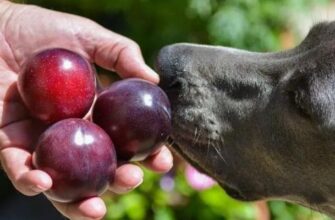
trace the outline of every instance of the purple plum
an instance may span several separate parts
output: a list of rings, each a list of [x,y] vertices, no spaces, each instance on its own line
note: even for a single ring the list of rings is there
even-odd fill
[[[44,193],[49,199],[60,202],[72,202],[100,195],[107,189],[109,184],[113,181],[117,163],[115,150],[112,142],[109,136],[98,126],[88,121],[81,119],[71,119],[73,118],[60,121],[51,126],[41,135],[37,143],[33,159],[33,164],[36,168],[44,171],[50,175],[53,181],[52,188]]]
[[[68,50],[59,48],[48,49],[36,54],[27,61],[23,70],[19,75],[18,82],[18,87],[21,97],[33,116],[47,123],[52,123],[67,118],[82,118],[89,110],[93,102],[95,94],[95,70],[91,64],[84,58],[78,54]]]
[[[105,130],[109,135],[113,141],[117,153],[118,159],[128,161],[128,160],[135,161],[143,160],[158,148],[167,138],[171,131],[171,112],[169,100],[164,92],[157,86],[147,81],[139,79],[132,78],[119,81],[114,83],[109,87],[100,93],[93,108],[93,121]]]

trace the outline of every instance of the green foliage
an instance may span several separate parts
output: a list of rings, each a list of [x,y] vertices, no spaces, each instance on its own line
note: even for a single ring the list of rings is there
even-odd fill
[[[329,1],[327,0],[209,0],[101,0],[96,1],[90,0],[71,1],[67,0],[48,1],[44,0],[27,0],[28,3],[33,3],[50,8],[78,14],[89,17],[103,25],[115,31],[125,35],[133,39],[140,44],[145,57],[149,63],[153,63],[154,58],[161,47],[165,45],[177,42],[190,42],[208,44],[217,44],[259,51],[268,51],[280,49],[280,42],[279,33],[288,27],[288,18],[290,13],[294,13],[306,11],[314,4],[323,4]]]
[[[289,28],[289,13],[307,12],[313,4],[324,4],[329,0],[79,0],[59,0],[55,1],[39,0],[25,0],[26,3],[31,3],[57,10],[78,14],[92,19],[112,30],[129,37],[138,42],[148,63],[152,64],[158,51],[162,46],[177,42],[189,42],[207,44],[217,44],[259,51],[268,51],[280,49],[280,33]],[[168,192],[163,191],[159,186],[160,176],[147,171],[143,185],[138,190],[122,196],[105,196],[108,207],[106,219],[110,220],[114,219],[137,220],[143,219],[164,220],[187,219],[198,220],[250,220],[256,218],[257,211],[254,204],[238,202],[230,198],[217,186],[211,189],[200,192],[194,191],[186,182],[182,170],[177,168],[174,191]],[[327,219],[326,217],[312,212],[308,209],[282,202],[270,202],[269,206],[274,220],[310,220]]]
[[[170,192],[166,192],[159,187],[160,183],[160,176],[148,171],[145,172],[145,178],[144,182],[140,188],[126,195],[120,196],[108,196],[106,200],[109,207],[108,213],[106,219],[110,220],[115,219],[126,219],[137,220],[142,219],[165,220],[184,219],[205,220],[220,219],[235,220],[233,219],[250,220],[255,219],[256,210],[253,204],[239,202],[228,197],[221,188],[217,186],[199,193],[191,188],[187,183],[181,170],[175,175],[175,189]]]
[[[254,220],[257,216],[257,209],[254,203],[249,203],[239,202],[231,198],[218,186],[199,192],[191,188],[185,180],[184,173],[180,168],[175,177],[175,190],[168,192],[163,190],[159,187],[161,176],[153,173],[149,171],[145,171],[145,178],[143,184],[136,190],[128,194],[120,196],[113,195],[111,196],[106,196],[105,200],[109,209],[105,220],[114,220],[118,219],[131,220],[177,220],[181,219],[204,220]],[[282,202],[272,201],[269,204],[273,220],[331,220],[325,216],[312,211],[306,208]]]

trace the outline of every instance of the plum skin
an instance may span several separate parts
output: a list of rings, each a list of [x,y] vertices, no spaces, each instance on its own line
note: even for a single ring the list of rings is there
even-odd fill
[[[139,161],[145,159],[163,143],[171,132],[171,109],[169,101],[165,93],[157,86],[147,81],[141,79],[131,78],[116,82],[101,92],[98,97],[94,106],[92,115],[93,121],[105,130],[110,136],[114,143],[118,159],[126,161]]]
[[[66,118],[82,118],[89,110],[93,102],[95,94],[95,70],[91,64],[84,58],[78,54],[66,49],[58,48],[52,48],[40,52],[28,59],[23,69],[18,78],[18,89],[23,101],[29,110],[32,116],[50,124]]]
[[[100,195],[107,190],[110,183],[113,182],[117,163],[115,150],[112,142],[108,135],[98,126],[88,121],[81,119],[66,119],[56,123],[47,129],[40,137],[37,143],[33,158],[33,164],[35,168],[42,170],[50,175],[53,181],[52,188],[44,193],[50,200],[67,203],[76,201]]]

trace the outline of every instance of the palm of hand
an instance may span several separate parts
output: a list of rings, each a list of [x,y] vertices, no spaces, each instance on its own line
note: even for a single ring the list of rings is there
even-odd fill
[[[0,37],[0,70],[2,73],[0,88],[0,99],[3,103],[0,107],[0,129],[1,138],[0,146],[5,147],[20,147],[26,149],[31,147],[31,142],[40,131],[41,125],[29,117],[29,114],[25,108],[20,98],[16,85],[17,75],[28,58],[38,51],[48,48],[57,47],[68,48],[81,54],[92,61],[90,45],[84,44],[84,39],[79,36],[88,36],[87,32],[90,26],[94,26],[93,22],[90,22],[84,19],[79,19],[75,16],[68,15],[56,12],[52,15],[47,11],[41,11],[36,7],[30,7],[31,13],[19,13],[28,9],[19,8],[13,9],[15,10],[4,25],[6,29]],[[51,16],[53,21],[51,26],[48,18]]]
[[[123,77],[140,77],[154,82],[158,81],[157,75],[153,74],[152,70],[145,65],[139,48],[136,43],[122,36],[109,31],[90,20],[76,16],[47,10],[32,6],[17,5],[5,1],[0,3],[0,10],[3,3],[4,12],[0,12],[0,99],[1,103],[0,110],[0,157],[2,166],[15,187],[25,195],[35,195],[50,188],[52,184],[51,178],[44,172],[32,169],[31,152],[33,143],[44,128],[42,124],[31,118],[20,97],[16,85],[17,77],[27,59],[37,52],[47,48],[59,47],[69,49],[78,53],[100,66],[117,72]],[[102,217],[106,210],[100,198],[94,198],[74,204],[61,204],[53,202],[54,206],[68,218],[79,218],[83,217],[97,219]],[[126,192],[134,188],[142,181],[143,173],[139,167],[131,164],[126,164],[119,167],[116,172],[116,177],[111,189],[116,192]],[[172,157],[169,151],[164,146],[160,151],[146,160],[144,164],[153,170],[160,172],[164,172],[170,169],[172,165]]]

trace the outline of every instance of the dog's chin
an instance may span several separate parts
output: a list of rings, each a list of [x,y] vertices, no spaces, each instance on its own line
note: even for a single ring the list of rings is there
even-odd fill
[[[193,142],[179,137],[170,136],[168,142],[169,146],[174,150],[188,162],[198,170],[203,173],[213,178],[225,191],[229,196],[235,199],[242,201],[254,201],[264,199],[264,196],[263,196],[251,191],[242,189],[235,187],[236,184],[229,181],[230,178],[223,174],[222,173],[218,175],[216,171],[205,165],[204,161],[200,161],[196,159],[191,155],[197,152],[189,152],[195,149],[200,146],[191,146],[194,144]],[[204,160],[207,159],[203,156]]]

